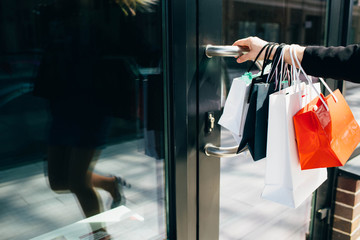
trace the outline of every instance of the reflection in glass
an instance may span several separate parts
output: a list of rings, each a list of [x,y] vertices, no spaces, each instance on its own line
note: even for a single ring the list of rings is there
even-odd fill
[[[5,0],[0,2],[0,77],[1,81],[0,100],[0,126],[2,130],[0,150],[0,201],[5,211],[0,212],[0,228],[12,230],[6,232],[5,238],[16,239],[31,238],[54,230],[58,236],[71,239],[67,234],[85,235],[89,233],[109,235],[113,238],[130,239],[136,235],[151,237],[165,234],[163,162],[164,158],[163,100],[161,6],[155,0],[81,0],[15,1]],[[104,222],[83,221],[88,227],[72,231],[74,223],[91,216]],[[57,229],[66,226],[63,233]]]

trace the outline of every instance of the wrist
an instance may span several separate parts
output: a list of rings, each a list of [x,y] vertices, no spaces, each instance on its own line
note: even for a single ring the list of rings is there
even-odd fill
[[[300,63],[301,64],[303,57],[305,49],[305,47],[298,45],[292,45],[295,51],[297,57]],[[289,64],[293,64],[292,63],[290,55],[290,45],[285,45],[284,48],[284,61]],[[270,59],[273,59],[276,51],[279,46],[280,45],[276,45],[273,50],[270,56]],[[300,67],[296,64],[295,62],[296,66],[296,67]]]
[[[299,63],[301,64],[302,61],[305,48],[299,45],[291,45],[294,50]],[[284,48],[285,53],[284,54],[284,59],[286,63],[291,64],[292,64],[290,53],[290,45],[286,45]],[[295,63],[295,64],[298,69],[300,66],[299,67],[296,60]]]

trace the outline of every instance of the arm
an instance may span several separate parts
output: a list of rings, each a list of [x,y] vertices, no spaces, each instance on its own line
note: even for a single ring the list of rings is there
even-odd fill
[[[320,77],[327,77],[346,80],[360,83],[360,75],[358,72],[358,68],[360,68],[360,45],[350,45],[346,47],[327,47],[315,46],[305,47],[297,45],[294,45],[297,56],[306,73],[313,76]],[[245,46],[250,49],[249,53],[243,55],[238,58],[236,62],[241,63],[250,60],[254,60],[255,57],[260,50],[267,42],[257,37],[248,37],[250,38],[241,39],[235,42],[233,45],[241,46]],[[285,48],[285,62],[291,64],[290,55],[288,45]],[[262,53],[261,60],[264,57]]]
[[[345,47],[340,46],[338,47],[330,47],[312,46],[305,49],[304,55],[301,64],[305,71],[312,76],[339,79],[360,83],[360,75],[359,71],[360,65],[360,46],[356,44],[352,45],[349,45]]]

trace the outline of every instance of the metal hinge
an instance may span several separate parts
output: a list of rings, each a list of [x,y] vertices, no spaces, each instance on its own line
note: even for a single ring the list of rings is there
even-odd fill
[[[316,216],[322,221],[324,221],[325,220],[327,224],[330,224],[331,216],[331,208],[323,208],[318,210]]]

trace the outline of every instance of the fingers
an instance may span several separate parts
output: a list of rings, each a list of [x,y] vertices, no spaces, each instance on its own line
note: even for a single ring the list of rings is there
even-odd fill
[[[236,61],[239,63],[242,63],[247,61],[254,60],[256,56],[257,55],[253,56],[255,55],[250,51],[251,52],[242,55],[238,57]]]
[[[249,36],[248,38],[240,39],[234,42],[233,45],[233,46],[237,46],[241,48],[245,47],[249,49],[249,52],[245,54],[240,55],[242,56],[237,57],[237,60],[235,60],[239,63],[242,63],[246,61],[251,60],[252,55],[251,52],[251,39]]]
[[[237,58],[237,62],[240,63],[251,60],[254,60],[257,55],[265,44],[267,44],[267,42],[257,37],[248,37],[246,38],[240,39],[234,42],[233,45],[249,49],[249,52],[240,56]],[[261,55],[260,58],[262,57]]]
[[[234,46],[245,46],[249,48],[250,48],[251,44],[251,37],[246,38],[240,39],[234,42],[233,45]]]

